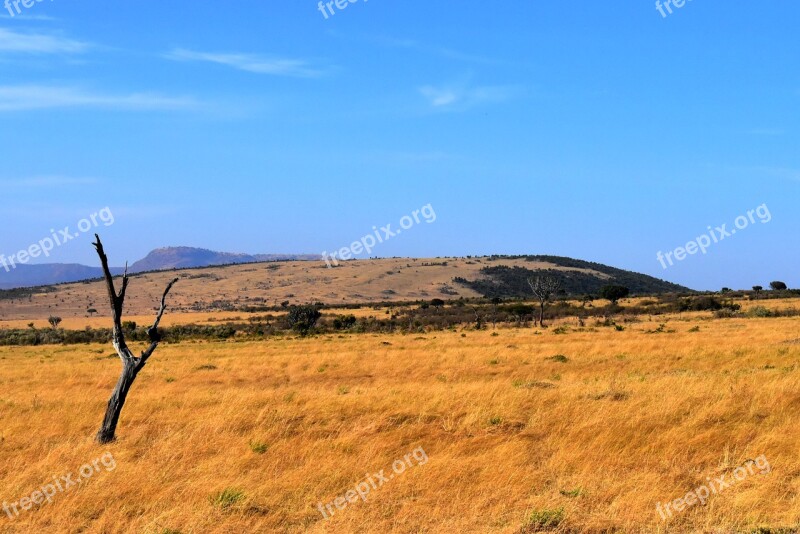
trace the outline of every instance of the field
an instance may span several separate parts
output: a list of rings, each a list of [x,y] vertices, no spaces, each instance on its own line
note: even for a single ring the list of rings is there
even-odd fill
[[[162,345],[139,376],[125,407],[115,443],[102,447],[92,441],[120,367],[110,345],[0,347],[0,501],[16,502],[53,481],[108,453],[91,478],[12,518],[0,511],[0,532],[179,533],[276,532],[653,532],[755,532],[760,526],[791,533],[800,522],[798,436],[800,418],[800,322],[796,318],[713,319],[709,312],[626,323],[624,331],[591,325],[562,334],[531,328],[463,329],[404,335],[348,334],[238,342],[194,342]],[[655,508],[723,476],[736,483],[664,520]],[[388,478],[397,459],[405,469],[354,502],[340,499],[327,520],[319,510],[382,470]]]

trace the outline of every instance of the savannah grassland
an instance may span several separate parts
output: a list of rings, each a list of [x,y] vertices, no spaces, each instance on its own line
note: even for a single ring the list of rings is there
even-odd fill
[[[552,329],[507,328],[384,335],[367,334],[277,338],[267,341],[192,342],[162,345],[139,376],[123,412],[116,443],[103,447],[92,441],[120,368],[109,345],[0,347],[0,501],[14,502],[109,451],[118,465],[12,520],[0,514],[0,532],[174,533],[281,532],[535,532],[537,527],[560,532],[753,532],[759,527],[794,529],[800,520],[800,320],[793,318],[713,319],[709,312],[625,324],[625,331],[588,325],[557,336]],[[654,507],[688,492],[762,454],[770,461],[771,474],[756,474],[664,522]],[[413,467],[326,521],[317,509],[366,479],[421,446],[430,461]]]

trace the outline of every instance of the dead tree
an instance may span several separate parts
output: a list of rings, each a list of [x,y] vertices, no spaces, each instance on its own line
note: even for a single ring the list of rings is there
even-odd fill
[[[114,441],[117,424],[128,393],[137,376],[157,347],[161,339],[158,329],[159,324],[166,309],[166,297],[178,279],[171,280],[163,294],[160,307],[154,323],[147,331],[150,342],[149,347],[137,358],[126,345],[122,323],[123,306],[128,285],[127,264],[122,280],[122,284],[119,293],[116,292],[112,275],[109,268],[108,261],[99,236],[95,234],[96,240],[94,244],[101,262],[113,315],[113,345],[122,363],[122,371],[116,386],[108,403],[102,426],[96,436],[98,442],[104,444]]]
[[[545,308],[547,304],[553,301],[556,296],[561,290],[561,283],[557,279],[550,277],[535,277],[537,278],[527,280],[531,288],[534,295],[540,304],[539,323],[540,327],[545,328],[543,321]]]

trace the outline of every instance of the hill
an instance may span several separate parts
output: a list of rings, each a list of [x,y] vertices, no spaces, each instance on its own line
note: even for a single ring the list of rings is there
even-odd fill
[[[643,295],[665,293],[688,292],[688,288],[648,276],[592,262],[557,256],[524,256],[518,257],[494,256],[486,259],[500,264],[481,269],[481,278],[474,280],[459,278],[457,282],[476,291],[485,297],[518,298],[531,294],[527,280],[532,277],[545,274],[559,280],[566,294],[575,296],[580,295],[596,295],[603,286],[610,284],[622,285],[629,288],[634,295]],[[502,262],[509,259],[521,259],[531,263],[531,267],[521,266],[509,267]],[[544,262],[556,266],[544,271],[535,266]]]
[[[524,281],[526,276],[544,272],[562,277],[570,282],[571,294],[583,294],[586,288],[615,283],[627,285],[634,294],[644,295],[658,293],[690,291],[686,288],[647,276],[588,262],[543,256],[416,259],[400,258],[349,261],[329,269],[323,262],[299,261],[259,263],[132,274],[126,305],[126,315],[150,315],[168,281],[176,276],[180,279],[170,296],[170,309],[174,312],[258,311],[286,303],[322,302],[329,305],[414,301],[418,300],[472,298],[497,295],[530,298],[530,291]],[[45,318],[52,313],[64,318],[85,317],[88,309],[96,309],[102,315],[108,314],[104,284],[100,279],[29,290],[0,291],[0,320]]]

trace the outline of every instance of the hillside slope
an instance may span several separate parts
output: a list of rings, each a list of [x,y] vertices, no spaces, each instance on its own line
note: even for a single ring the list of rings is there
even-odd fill
[[[529,256],[519,257],[495,256],[487,259],[497,264],[481,269],[481,277],[475,280],[460,278],[456,280],[460,285],[470,288],[485,297],[517,298],[530,295],[530,288],[527,282],[529,278],[544,274],[559,280],[567,295],[596,295],[603,286],[610,284],[620,285],[628,287],[634,295],[643,295],[663,293],[686,292],[688,288],[648,276],[592,262],[557,256]],[[510,267],[503,262],[510,259],[518,260],[522,259],[531,266],[516,266]],[[544,272],[538,266],[543,262],[557,266]]]
[[[268,306],[277,306],[286,301],[293,303],[322,302],[328,304],[372,303],[442,299],[474,298],[489,294],[482,287],[508,286],[504,296],[531,297],[522,275],[544,272],[554,273],[589,284],[626,283],[638,294],[689,290],[653,278],[600,265],[579,262],[572,264],[563,259],[536,257],[505,258],[504,257],[420,259],[401,258],[349,261],[335,268],[327,268],[323,262],[301,261],[261,263],[134,274],[131,278],[126,305],[126,315],[150,315],[157,304],[167,283],[176,276],[180,279],[169,296],[170,311],[177,312],[255,311]],[[45,318],[53,313],[65,318],[86,316],[88,309],[96,309],[102,315],[108,315],[104,285],[100,279],[31,290],[0,291],[0,320]],[[504,272],[514,273],[514,279],[504,279]],[[456,280],[467,280],[469,284],[457,283]]]

